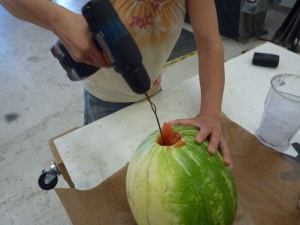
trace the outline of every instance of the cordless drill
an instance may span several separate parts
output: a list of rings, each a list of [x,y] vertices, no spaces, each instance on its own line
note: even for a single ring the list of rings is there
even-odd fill
[[[145,94],[150,89],[151,83],[149,76],[142,63],[142,56],[136,43],[120,19],[116,11],[109,0],[92,0],[83,6],[82,10],[82,14],[86,20],[93,35],[95,43],[104,56],[117,73],[121,74],[134,93],[141,94]],[[70,80],[75,81],[82,80],[96,72],[100,68],[80,63],[74,61],[60,40],[58,40],[55,45],[50,49],[55,58],[57,58],[64,69],[65,69]]]

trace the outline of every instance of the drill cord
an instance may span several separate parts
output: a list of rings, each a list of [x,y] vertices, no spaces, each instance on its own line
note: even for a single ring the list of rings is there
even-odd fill
[[[150,104],[153,112],[154,112],[157,122],[161,136],[163,144],[164,145],[165,145],[164,138],[162,134],[162,132],[159,120],[157,115],[156,108],[155,104],[151,102],[153,101],[150,100],[150,98],[147,93],[145,93],[146,97]]]

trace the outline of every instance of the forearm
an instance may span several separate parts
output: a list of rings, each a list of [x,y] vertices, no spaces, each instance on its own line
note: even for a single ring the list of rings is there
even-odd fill
[[[221,108],[224,86],[224,58],[222,42],[219,34],[217,16],[214,1],[210,0],[188,0],[188,9],[197,45],[199,61],[199,72],[201,88],[201,106],[200,113],[201,115],[210,114],[217,118],[221,118]]]
[[[15,17],[44,28],[51,31],[58,36],[72,57],[77,62],[79,62],[100,67],[109,67],[107,62],[93,41],[93,36],[87,23],[83,16],[80,14],[75,13],[62,6],[52,2],[49,0],[0,0],[0,3]]]
[[[212,40],[205,42],[200,46],[198,54],[199,54],[199,72],[201,88],[201,106],[200,115],[209,114],[221,119],[221,110],[225,79],[224,76],[224,60],[222,42],[215,37],[215,41]]]
[[[224,68],[224,55],[222,42],[219,34],[217,17],[215,5],[213,0],[187,0],[187,5],[197,46],[199,61],[199,75],[201,91],[201,103],[200,116],[183,120],[176,120],[172,122],[172,125],[184,124],[185,125],[191,125],[199,128],[199,132],[196,137],[196,143],[202,143],[209,136],[209,141],[208,152],[213,155],[219,147],[221,149],[225,164],[230,166],[232,169],[232,162],[229,150],[221,130],[221,118],[222,114],[221,110],[225,79]]]
[[[9,12],[14,16],[19,19],[32,23],[38,26],[42,27],[55,33],[56,31],[56,25],[60,23],[62,19],[61,15],[66,14],[67,9],[60,6],[48,0],[0,0],[0,4]]]

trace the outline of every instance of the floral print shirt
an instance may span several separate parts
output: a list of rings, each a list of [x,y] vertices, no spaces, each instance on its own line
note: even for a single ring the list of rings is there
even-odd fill
[[[186,4],[185,0],[111,0],[122,21],[135,40],[140,50],[143,57],[143,63],[147,71],[152,83],[151,88],[148,93],[150,96],[160,90],[161,77],[164,65],[170,54],[180,34],[184,21],[184,17],[186,9]],[[112,68],[102,68],[84,81],[84,86],[88,92],[100,99],[105,101],[116,102],[136,102],[145,98],[145,96],[136,94],[130,89],[120,74],[116,73]]]

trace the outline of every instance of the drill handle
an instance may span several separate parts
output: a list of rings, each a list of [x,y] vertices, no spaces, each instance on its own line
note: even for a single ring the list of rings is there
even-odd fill
[[[100,69],[99,67],[91,66],[93,65],[88,65],[83,63],[75,62],[65,47],[59,39],[54,46],[51,47],[51,52],[55,58],[57,58],[59,62],[63,68],[67,73],[68,78],[73,81],[78,81],[84,79],[89,76],[96,72],[96,71]]]

